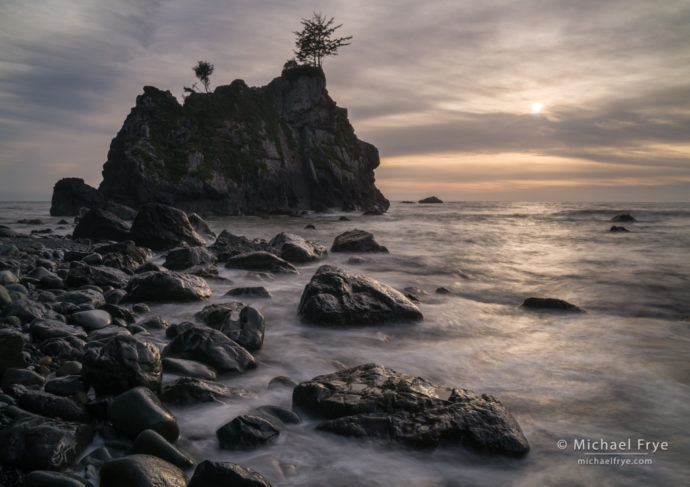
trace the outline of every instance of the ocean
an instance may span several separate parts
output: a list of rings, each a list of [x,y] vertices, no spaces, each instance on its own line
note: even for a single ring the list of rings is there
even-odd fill
[[[255,277],[242,270],[218,268],[230,282],[208,280],[214,294],[208,303],[154,305],[151,309],[171,323],[189,320],[206,304],[229,301],[224,292],[238,286],[265,286],[273,299],[242,299],[266,316],[265,343],[256,356],[258,368],[242,375],[221,378],[222,383],[250,390],[251,397],[200,406],[171,408],[180,423],[182,445],[198,459],[225,460],[249,466],[262,473],[274,486],[390,486],[683,485],[690,474],[690,204],[460,202],[430,205],[394,203],[384,216],[365,216],[349,213],[311,214],[301,217],[228,217],[208,219],[214,230],[268,240],[283,230],[330,246],[337,234],[356,228],[372,232],[391,254],[329,254],[323,261],[299,266],[298,276]],[[366,362],[376,362],[404,373],[425,377],[436,383],[494,395],[515,415],[532,449],[523,459],[484,455],[452,446],[422,451],[341,437],[313,430],[316,422],[308,419],[298,425],[288,425],[274,444],[245,453],[220,450],[214,431],[236,416],[266,403],[290,407],[290,389],[267,389],[270,379],[282,375],[300,381]],[[411,324],[394,323],[373,327],[327,328],[301,323],[296,312],[303,288],[322,263],[333,264],[375,278],[400,290],[414,286],[424,292],[419,305],[425,320]],[[49,203],[0,203],[0,223],[22,232],[50,227],[57,234],[69,234],[73,228],[48,215]],[[519,306],[531,296],[561,298],[584,309],[585,313],[538,312]],[[636,223],[613,223],[610,219],[621,212],[633,214]],[[41,218],[42,225],[16,224],[16,220]],[[611,225],[624,225],[630,232],[609,232]],[[667,443],[653,452],[645,442]],[[621,441],[632,448],[611,449]]]

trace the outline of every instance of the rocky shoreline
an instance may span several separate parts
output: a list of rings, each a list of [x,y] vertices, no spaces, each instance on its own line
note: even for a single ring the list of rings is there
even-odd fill
[[[204,304],[213,293],[207,281],[219,279],[218,265],[262,275],[297,274],[301,265],[323,259],[329,251],[324,245],[283,231],[269,241],[253,240],[224,231],[216,236],[201,218],[161,204],[144,205],[129,221],[102,209],[82,213],[71,237],[21,236],[3,227],[0,242],[0,485],[119,485],[154,486],[271,485],[261,474],[241,465],[195,458],[176,443],[185,434],[169,408],[207,402],[240,401],[252,393],[217,382],[220,377],[230,377],[261,366],[266,323],[259,306],[240,303],[242,296],[271,298],[265,288],[233,288],[222,303]],[[297,384],[289,377],[276,377],[266,386],[292,388],[292,409],[269,404],[239,415],[216,430],[218,447],[229,450],[258,449],[277,440],[287,425],[302,425],[302,417],[320,421],[311,434],[333,434],[425,449],[458,445],[488,454],[523,456],[530,448],[516,420],[494,396],[436,385],[423,378],[404,375],[378,364],[364,364]],[[338,332],[338,327],[375,326],[381,323],[416,323],[424,318],[412,292],[403,293],[369,277],[329,265],[321,265],[303,291],[297,312],[304,322]],[[329,252],[373,253],[389,252],[368,232],[353,229],[336,236]],[[151,310],[149,303],[184,302],[199,305],[194,320],[171,324]],[[104,444],[82,457],[96,437]],[[163,380],[163,373],[178,375],[175,380]],[[152,261],[165,255],[163,267]]]

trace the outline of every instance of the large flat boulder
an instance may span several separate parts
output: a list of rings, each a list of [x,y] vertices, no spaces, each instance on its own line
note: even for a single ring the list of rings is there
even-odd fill
[[[306,414],[326,419],[318,429],[346,436],[374,438],[424,448],[438,446],[441,442],[466,446],[485,452],[519,455],[528,453],[529,445],[517,422],[498,399],[488,394],[480,395],[467,390],[438,386],[423,378],[402,374],[377,364],[365,364],[353,368],[322,376],[298,384],[293,391],[293,406]]]
[[[423,315],[417,306],[400,292],[387,285],[363,275],[351,273],[335,266],[325,265],[319,268],[305,288],[297,311],[303,319],[319,324],[334,325],[371,325],[393,321],[414,321],[423,319]]]

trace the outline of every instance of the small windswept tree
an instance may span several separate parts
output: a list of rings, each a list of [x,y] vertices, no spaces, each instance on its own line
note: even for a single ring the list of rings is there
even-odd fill
[[[309,64],[317,68],[321,68],[323,59],[328,56],[335,56],[340,47],[350,45],[351,36],[336,38],[332,38],[334,32],[342,26],[342,24],[334,25],[334,18],[327,19],[320,13],[314,12],[311,19],[301,19],[303,30],[293,32],[297,37],[295,55],[300,62]]]
[[[196,76],[202,83],[205,91],[208,95],[210,83],[210,77],[214,70],[214,65],[207,61],[200,61],[192,68]]]

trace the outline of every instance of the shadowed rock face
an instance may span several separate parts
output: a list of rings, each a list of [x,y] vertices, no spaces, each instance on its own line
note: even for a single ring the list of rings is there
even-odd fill
[[[273,212],[290,213],[302,210],[322,211],[330,208],[382,212],[388,209],[389,203],[374,185],[374,170],[379,164],[378,151],[374,146],[359,140],[349,122],[346,110],[338,107],[328,94],[324,74],[319,70],[295,70],[286,72],[264,87],[250,88],[240,79],[209,94],[191,94],[181,106],[170,92],[147,86],[112,143],[103,170],[103,180],[96,194],[73,182],[63,182],[55,188],[62,194],[74,187],[82,199],[99,197],[137,208],[148,202],[158,202],[201,213],[234,214]],[[69,200],[62,195],[57,201]]]
[[[293,406],[310,415],[328,419],[319,425],[318,429],[346,436],[375,438],[402,443],[414,447],[437,447],[441,442],[454,443],[472,447],[481,451],[519,455],[525,454],[529,449],[529,445],[515,419],[495,397],[484,394],[480,395],[466,390],[438,386],[423,378],[405,375],[376,364],[366,364],[335,373],[316,377],[295,387],[293,394]]]
[[[305,288],[297,311],[304,319],[318,324],[337,325],[372,325],[390,321],[414,321],[423,319],[423,315],[415,304],[398,291],[380,282],[360,274],[353,274],[334,266],[326,265],[320,267]]]

